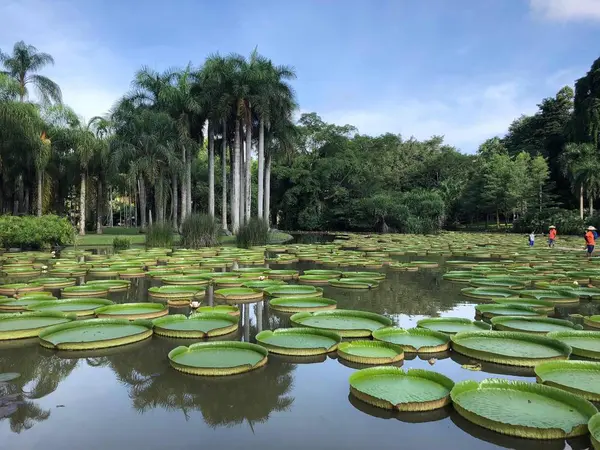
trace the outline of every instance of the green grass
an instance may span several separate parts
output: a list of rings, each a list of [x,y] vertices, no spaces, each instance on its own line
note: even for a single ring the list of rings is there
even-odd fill
[[[132,245],[141,245],[145,244],[145,234],[138,234],[134,235],[128,234],[123,235],[107,234],[97,235],[99,234],[89,234],[84,236],[76,236],[75,241],[75,246],[102,246],[104,245],[111,246],[115,237],[121,237],[126,238],[130,241]],[[277,232],[273,233],[270,233],[269,243],[274,244],[286,242],[291,239],[291,235],[281,232]],[[219,239],[220,243],[224,245],[234,245],[236,240],[235,236],[221,236]],[[173,240],[175,245],[179,244],[180,238],[179,234],[174,234]]]

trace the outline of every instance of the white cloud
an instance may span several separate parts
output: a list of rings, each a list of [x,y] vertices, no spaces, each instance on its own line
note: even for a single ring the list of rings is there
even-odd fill
[[[600,21],[600,0],[530,0],[530,7],[535,14],[539,15],[548,20],[563,21],[577,21],[581,20]]]
[[[324,121],[340,124],[350,124],[356,126],[360,133],[375,135],[390,132],[402,134],[406,138],[413,136],[419,139],[426,139],[434,135],[441,135],[445,137],[445,141],[465,152],[474,152],[483,141],[494,136],[501,136],[506,133],[511,122],[523,114],[533,114],[543,96],[553,96],[563,84],[565,71],[547,77],[541,84],[549,86],[540,97],[537,90],[531,94],[531,85],[523,80],[516,79],[490,84],[456,84],[454,88],[446,84],[444,94],[433,101],[407,97],[401,97],[373,104],[367,107],[345,110],[332,110],[319,112]]]
[[[55,60],[55,66],[46,67],[41,73],[49,77],[59,84],[63,93],[63,101],[86,119],[106,113],[114,103],[128,88],[134,69],[130,62],[121,60],[116,54],[96,40],[89,32],[89,27],[85,17],[73,7],[59,1],[47,2],[43,0],[5,0],[0,3],[0,15],[3,19],[3,25],[0,29],[0,48],[5,52],[11,52],[15,42],[23,40],[28,44],[36,46],[38,50],[51,54]]]

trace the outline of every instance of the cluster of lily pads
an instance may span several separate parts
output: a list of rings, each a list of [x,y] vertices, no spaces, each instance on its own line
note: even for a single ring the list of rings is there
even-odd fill
[[[0,285],[0,313],[0,340],[38,337],[41,346],[66,351],[78,351],[129,344],[155,335],[203,340],[175,348],[167,355],[173,368],[188,374],[216,376],[238,374],[267,365],[269,353],[306,358],[335,352],[347,364],[374,366],[355,371],[349,379],[351,395],[377,407],[402,411],[428,411],[452,404],[460,415],[479,425],[504,434],[537,439],[567,438],[592,432],[594,445],[600,437],[600,417],[591,401],[600,401],[600,361],[600,331],[600,316],[555,318],[555,309],[600,300],[600,265],[574,251],[575,243],[565,243],[561,249],[528,249],[513,236],[498,246],[498,236],[449,233],[433,237],[401,235],[369,236],[341,235],[329,244],[275,246],[249,249],[221,248],[200,250],[132,249],[111,256],[79,251],[64,252],[59,259],[37,253],[4,254],[1,271],[8,277],[29,278],[26,283]],[[445,281],[466,284],[461,291],[466,299],[477,299],[476,318],[425,318],[414,329],[396,328],[390,318],[373,312],[339,309],[335,300],[323,297],[324,285],[335,289],[374,289],[385,282],[386,271],[414,271],[438,267],[441,257],[447,259]],[[539,383],[491,379],[456,383],[436,371],[398,368],[406,354],[432,355],[449,350],[481,362],[533,368]],[[216,342],[205,338],[235,336],[241,304],[263,301],[275,312],[288,315],[293,328],[261,331],[256,337],[257,344],[227,340]],[[116,304],[107,299],[110,293],[128,289],[131,278],[148,277],[162,284],[147,290],[151,302]],[[321,267],[313,270],[267,269],[265,264],[291,264],[308,261]],[[213,290],[214,306],[201,306],[208,289]],[[169,314],[171,308],[191,307],[192,314]],[[80,284],[76,278],[87,276],[89,281]],[[583,361],[569,360],[572,355],[588,359]],[[397,256],[408,256],[409,261],[399,262]],[[60,300],[52,294],[60,289]]]

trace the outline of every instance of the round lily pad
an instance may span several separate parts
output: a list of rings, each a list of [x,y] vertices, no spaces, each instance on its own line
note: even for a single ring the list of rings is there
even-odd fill
[[[572,354],[583,357],[600,360],[600,331],[592,331],[573,330],[569,331],[562,331],[549,333],[547,336],[560,341],[572,347]]]
[[[238,307],[234,305],[216,305],[214,306],[205,306],[197,308],[197,312],[207,313],[211,312],[218,313],[224,313],[228,314],[232,316],[240,316],[240,311]]]
[[[378,314],[363,311],[351,310],[334,310],[330,311],[320,311],[312,313],[306,312],[296,313],[289,318],[294,326],[314,328],[329,330],[336,332],[343,337],[369,337],[374,330],[386,327],[391,326],[393,322],[388,318]]]
[[[496,379],[487,379],[480,382],[474,381],[465,381],[456,384],[451,393],[453,405],[457,412],[466,419],[482,427],[507,435],[535,439],[563,439],[588,434],[587,422],[598,411],[591,403],[582,398],[559,389],[547,386],[525,382]]]
[[[571,392],[588,400],[597,402],[600,401],[600,362],[576,361],[552,361],[539,364],[535,367],[535,371],[538,381],[546,385],[556,387]]]
[[[113,304],[113,302],[105,299],[85,298],[78,299],[74,298],[72,299],[45,301],[35,302],[28,306],[26,310],[37,311],[50,311],[68,313],[72,313],[79,317],[94,315],[96,309],[105,306]]]
[[[576,329],[577,326],[572,322],[567,320],[541,317],[537,318],[525,317],[506,316],[502,317],[495,317],[490,320],[494,329],[502,331],[515,331],[542,334],[546,334],[555,331],[566,331]]]
[[[269,306],[274,310],[286,313],[309,312],[313,312],[323,310],[331,310],[336,308],[337,302],[334,300],[321,297],[311,297],[307,298],[295,297],[288,298],[284,297],[274,298],[269,301]]]
[[[42,286],[46,289],[52,289],[73,286],[76,284],[76,280],[72,278],[58,277],[45,277],[43,278],[37,278],[31,281]]]
[[[600,315],[592,315],[594,316],[584,317],[584,323],[587,327],[595,329],[600,329]]]
[[[206,286],[191,286],[169,285],[168,286],[152,287],[147,290],[150,297],[163,300],[174,299],[186,299],[190,300],[194,298],[201,298],[205,296]]]
[[[116,292],[125,291],[129,289],[131,282],[127,280],[92,280],[85,283],[85,286],[95,286],[108,289],[109,292]]]
[[[447,334],[453,334],[461,332],[487,330],[491,329],[491,325],[480,321],[472,321],[466,318],[444,317],[438,317],[434,318],[428,318],[420,320],[416,323],[418,327],[440,332]]]
[[[356,340],[351,342],[343,342],[338,345],[337,353],[339,357],[351,362],[361,364],[373,364],[377,365],[386,364],[390,364],[404,360],[404,352],[402,347],[388,342],[382,341]]]
[[[56,300],[56,298],[49,293],[46,293],[49,295],[37,295],[38,293],[35,295],[24,295],[23,297],[15,298],[4,297],[0,298],[0,312],[20,312],[28,310],[28,306],[44,301]]]
[[[330,280],[339,279],[330,275],[302,275],[298,277],[298,282],[303,284],[322,285],[327,285]]]
[[[57,312],[39,312],[31,312],[0,315],[0,340],[24,339],[26,338],[37,337],[42,330],[50,326],[65,323],[72,321],[76,317]]]
[[[313,286],[299,285],[278,285],[265,288],[264,290],[269,296],[276,297],[321,297],[323,293],[322,289]]]
[[[35,292],[39,292],[44,290],[44,286],[40,284],[34,283],[14,283],[8,284],[0,285],[0,295],[12,296],[24,293]]]
[[[290,280],[297,279],[300,273],[296,270],[269,270],[266,274],[270,280],[271,279]]]
[[[21,376],[19,373],[10,372],[8,373],[0,373],[0,383],[4,383],[17,379]]]
[[[470,285],[474,287],[497,287],[511,289],[523,289],[527,284],[521,280],[512,278],[474,278],[469,281]]]
[[[444,407],[450,403],[450,393],[454,385],[453,381],[441,374],[430,371],[418,369],[410,369],[405,371],[400,368],[383,366],[358,370],[349,377],[351,395],[367,403],[380,408],[401,411],[428,411]]]
[[[481,304],[475,306],[476,313],[486,318],[489,318],[499,316],[516,316],[539,317],[545,316],[545,314],[533,308],[525,306],[519,305],[489,304]]]
[[[474,288],[476,287],[469,287],[461,289],[461,294],[468,297],[472,298],[481,299],[485,299],[504,298],[513,297],[517,295],[517,291],[509,289],[504,288],[484,287]]]
[[[106,287],[102,286],[84,285],[74,286],[63,288],[61,291],[61,298],[84,297],[103,297],[107,296],[109,291]]]
[[[580,299],[579,295],[575,293],[568,290],[529,290],[525,291],[520,291],[519,294],[522,297],[529,298],[533,298],[550,302],[557,304],[564,304],[579,303]]]
[[[542,300],[538,300],[531,298],[504,298],[500,299],[492,299],[495,303],[499,304],[512,306],[513,305],[523,306],[531,308],[539,312],[547,315],[553,313],[555,309],[555,305],[551,302],[546,301]]]
[[[401,346],[405,353],[434,353],[446,351],[450,348],[450,339],[447,334],[435,331],[425,328],[419,328],[405,329],[394,327],[388,327],[373,331],[372,335],[374,339],[387,342]]]
[[[166,305],[155,303],[124,303],[105,306],[97,309],[96,309],[95,313],[98,318],[119,318],[132,320],[139,319],[152,319],[164,316],[168,314],[168,308]]]
[[[182,346],[176,348],[169,352],[168,357],[172,366],[177,370],[193,375],[220,376],[232,375],[250,371],[265,365],[267,361],[268,351],[262,346],[245,342],[227,341],[216,342],[196,343],[188,347]]]
[[[244,288],[241,287],[237,288],[230,288],[218,289],[214,291],[214,295],[215,299],[219,299],[229,301],[259,301],[263,299],[263,293],[262,291],[249,288]]]
[[[600,450],[600,413],[597,413],[592,417],[588,423],[588,426],[590,434],[590,439],[595,450]]]
[[[270,353],[297,356],[308,356],[325,354],[336,350],[338,345],[341,341],[341,337],[337,333],[329,331],[309,328],[291,328],[289,329],[278,329],[273,331],[267,330],[257,334],[256,339],[258,343],[268,349]]]
[[[329,280],[328,284],[333,287],[343,288],[350,289],[371,289],[375,288],[379,286],[379,282],[375,280],[371,279],[355,278],[342,278],[340,279]]]
[[[265,288],[277,285],[283,285],[286,283],[281,280],[265,279],[267,280],[248,280],[244,279],[242,286],[243,287],[249,288],[257,290],[264,290]]]
[[[314,270],[307,270],[302,274],[309,276],[321,276],[330,277],[327,279],[337,278],[341,277],[342,271],[332,270],[312,269]]]
[[[352,271],[348,272],[342,272],[342,278],[354,278],[372,280],[380,281],[386,279],[386,274],[378,272],[359,272]]]
[[[240,277],[219,277],[212,280],[213,284],[218,288],[228,288],[241,287],[247,279]]]
[[[153,332],[151,322],[143,320],[130,321],[125,319],[87,319],[68,323],[47,328],[40,333],[40,344],[44,347],[59,350],[75,351],[108,348],[134,343],[150,337]]]
[[[238,326],[238,319],[231,315],[224,313],[201,312],[191,315],[189,318],[184,315],[170,315],[153,320],[154,328],[154,332],[158,335],[176,338],[203,338],[219,336],[231,333],[237,330]]]
[[[567,360],[571,352],[571,347],[559,341],[543,336],[528,333],[491,331],[481,331],[479,332],[471,332],[459,333],[451,337],[453,350],[464,355],[477,359],[502,364],[527,367],[532,367],[541,362],[556,360]]]

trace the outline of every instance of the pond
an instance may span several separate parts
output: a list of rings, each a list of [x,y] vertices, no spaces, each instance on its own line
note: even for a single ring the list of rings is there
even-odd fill
[[[154,448],[185,449],[191,448],[262,449],[362,449],[370,447],[416,449],[439,448],[451,449],[522,448],[563,449],[565,441],[537,441],[503,436],[471,424],[457,414],[451,406],[426,413],[395,413],[369,406],[349,395],[348,377],[357,369],[331,355],[298,360],[272,354],[264,367],[245,374],[218,378],[195,377],[178,372],[169,365],[167,353],[179,345],[189,345],[189,340],[154,337],[128,346],[82,355],[45,350],[36,342],[15,341],[0,347],[0,372],[20,372],[16,385],[0,386],[0,449],[121,449]],[[476,300],[462,296],[460,291],[465,285],[442,280],[445,262],[443,258],[429,258],[441,263],[439,268],[423,268],[415,272],[399,272],[386,269],[387,279],[374,290],[350,290],[324,287],[324,297],[335,299],[339,308],[364,310],[384,314],[401,327],[410,328],[420,319],[433,316],[474,318]],[[532,371],[485,363],[479,372],[462,368],[470,359],[448,352],[421,358],[407,355],[402,367],[436,370],[457,382],[466,379],[480,380],[491,377],[536,381]],[[274,312],[265,302],[240,305],[240,331],[231,339],[252,342],[259,331],[290,326],[289,315]],[[147,278],[133,279],[129,291],[108,294],[114,302],[150,301],[147,289],[161,283]],[[270,267],[303,270],[323,267],[307,263]],[[571,448],[588,448],[589,437],[569,440]],[[598,302],[583,304],[585,314],[598,313]],[[214,302],[211,291],[204,304]]]

